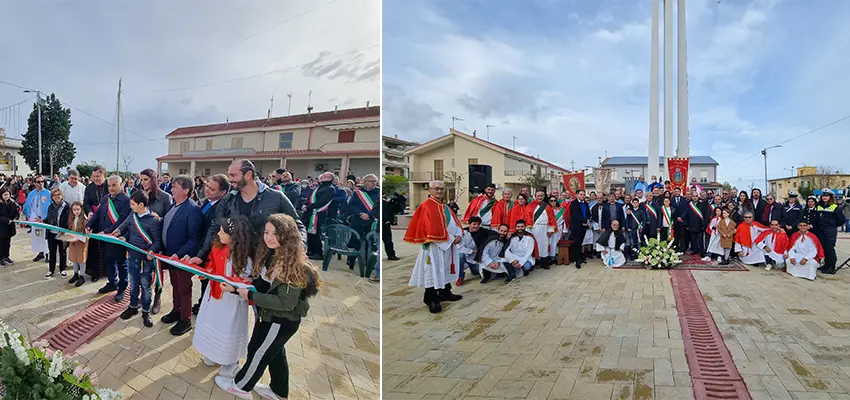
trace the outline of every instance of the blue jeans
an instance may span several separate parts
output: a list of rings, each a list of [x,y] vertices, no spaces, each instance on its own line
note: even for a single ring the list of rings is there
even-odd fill
[[[130,308],[139,309],[139,293],[141,288],[141,307],[143,312],[149,312],[151,304],[152,293],[151,289],[154,270],[154,261],[143,258],[139,258],[138,255],[130,255],[127,261],[130,284]]]
[[[123,256],[119,258],[111,257],[109,258],[105,257],[104,261],[106,264],[106,269],[108,281],[111,285],[116,286],[118,291],[117,296],[123,296],[124,292],[128,285],[127,274],[127,261]]]
[[[845,222],[844,228],[844,232],[850,232],[850,219],[847,219]]]
[[[508,272],[508,275],[512,277],[516,277],[517,273],[516,272],[516,267],[515,269],[511,263],[505,263],[504,264],[504,265]],[[528,271],[533,267],[533,261],[527,261],[526,263],[522,265],[522,269],[527,272]]]
[[[472,255],[460,254],[459,256],[460,260],[459,271],[459,278],[464,280],[465,276],[465,270],[467,265],[469,265],[470,271],[475,275],[479,274],[479,265],[477,264],[470,263],[467,261],[467,257],[473,257]]]

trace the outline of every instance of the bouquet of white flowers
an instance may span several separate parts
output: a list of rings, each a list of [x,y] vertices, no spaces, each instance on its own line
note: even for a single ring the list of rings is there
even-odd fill
[[[673,240],[668,241],[660,239],[660,233],[658,237],[648,239],[644,237],[646,245],[642,246],[638,252],[638,256],[636,260],[643,263],[647,269],[667,269],[675,265],[683,263],[680,257],[683,253],[677,253],[673,248]]]
[[[98,382],[96,373],[78,362],[65,358],[61,351],[50,349],[47,341],[41,340],[31,344],[16,330],[0,321],[0,398],[12,399],[27,398],[41,398],[61,400],[118,400],[122,398],[119,392],[104,388],[97,388]]]

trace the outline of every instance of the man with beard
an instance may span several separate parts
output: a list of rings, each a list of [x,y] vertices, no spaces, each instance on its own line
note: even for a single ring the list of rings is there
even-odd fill
[[[300,196],[301,186],[293,181],[291,173],[287,172],[282,169],[278,169],[273,176],[275,179],[275,183],[273,187],[275,189],[282,192],[288,198],[292,204],[296,204]]]
[[[172,187],[171,176],[168,172],[164,172],[162,176],[162,182],[160,185],[160,189],[165,192],[171,195],[172,193]]]
[[[753,188],[751,192],[751,201],[754,213],[754,217],[757,217],[763,214],[766,203],[762,197],[761,190],[757,188]],[[760,218],[756,218],[757,221]]]
[[[765,270],[769,271],[775,266],[779,268],[783,268],[785,263],[785,256],[789,246],[788,237],[782,229],[780,222],[777,219],[770,222],[770,230],[762,232],[755,240],[756,244],[765,252]]]
[[[465,270],[467,265],[474,276],[480,276],[478,260],[479,261],[478,253],[483,247],[485,242],[491,237],[497,234],[489,229],[482,229],[481,217],[475,216],[469,217],[468,227],[464,228],[461,242],[457,248],[459,255],[459,276],[456,282],[456,286],[463,286],[465,277]]]
[[[450,282],[457,278],[459,262],[459,253],[455,247],[462,241],[462,224],[444,201],[445,185],[442,181],[431,181],[429,185],[429,197],[421,204],[415,210],[404,237],[404,241],[420,246],[419,254],[415,262],[409,283],[408,285],[425,289],[423,300],[431,313],[439,313],[442,309],[440,301],[459,301],[463,296],[452,294]]]
[[[802,217],[803,210],[798,201],[798,197],[797,193],[791,192],[783,212],[784,216],[784,229],[789,237],[798,231],[798,224]]]
[[[492,213],[492,217],[490,226],[494,231],[499,229],[502,224],[507,224],[511,209],[513,208],[514,204],[512,197],[512,190],[509,188],[504,188],[502,192],[501,199],[497,201],[493,207]]]
[[[489,230],[493,222],[493,208],[496,203],[495,194],[495,184],[489,184],[485,189],[483,194],[479,195],[471,201],[466,211],[462,221],[467,224],[471,216],[478,216],[481,220],[481,225]]]
[[[476,255],[476,259],[479,263],[482,279],[480,283],[484,284],[490,281],[494,274],[510,274],[509,270],[514,268],[510,266],[505,259],[505,255],[508,247],[508,233],[510,229],[507,224],[501,224],[498,228],[498,235],[491,235],[485,243],[481,246],[481,250]]]
[[[268,218],[271,214],[283,213],[289,215],[296,221],[302,240],[306,244],[306,231],[291,202],[279,191],[271,190],[257,178],[253,163],[248,160],[236,160],[229,166],[227,174],[232,190],[222,198],[215,211],[215,217],[211,223],[202,247],[197,256],[184,260],[196,265],[201,265],[208,255],[212,247],[213,239],[218,233],[220,228],[219,223],[223,218],[228,218],[239,215],[245,216],[250,222],[252,229],[252,243],[259,243],[262,239],[265,225]]]
[[[615,219],[611,221],[611,226],[603,231],[596,243],[596,250],[601,253],[601,258],[605,266],[613,268],[620,267],[626,263],[626,258],[624,253],[627,242],[626,237],[619,228],[619,221]]]
[[[529,231],[533,235],[538,247],[539,256],[537,257],[540,265],[543,269],[549,269],[552,262],[552,256],[557,253],[557,247],[553,249],[550,248],[550,237],[554,235],[556,230],[557,221],[555,217],[553,208],[547,204],[545,191],[538,189],[535,193],[535,200],[529,204],[530,214],[527,216],[530,218],[531,224]]]
[[[85,187],[83,202],[83,210],[86,214],[90,222],[94,214],[98,210],[103,199],[108,193],[108,189],[105,183],[105,175],[106,171],[104,165],[98,165],[93,168],[91,176],[91,182]],[[92,282],[97,282],[99,278],[106,274],[105,267],[106,266],[103,246],[106,244],[98,240],[87,240],[87,254],[85,274],[90,276]]]
[[[516,222],[515,232],[510,238],[504,258],[505,260],[505,267],[508,273],[505,283],[509,283],[515,279],[520,271],[524,272],[524,276],[530,274],[533,268],[535,259],[540,257],[538,253],[539,248],[534,236],[526,230],[526,223],[523,219]]]
[[[810,232],[810,225],[804,217],[798,224],[798,231],[792,235],[786,261],[786,271],[794,277],[800,277],[812,280],[816,278],[819,261],[824,258],[824,250],[816,235]]]
[[[95,232],[99,233],[110,234],[118,228],[129,216],[131,212],[130,205],[130,200],[123,191],[121,176],[113,175],[108,178],[108,194],[103,197],[102,201],[87,224],[86,233]],[[125,290],[128,285],[126,259],[127,249],[120,245],[104,242],[101,246],[102,255],[106,269],[107,284],[97,291],[102,295],[113,291],[118,291],[113,300],[117,302],[122,302]],[[92,242],[97,240],[88,240]]]
[[[230,190],[230,183],[226,175],[222,174],[218,174],[211,177],[204,188],[205,192],[205,198],[204,202],[201,206],[202,219],[201,240],[205,239],[204,235],[209,231],[209,227],[212,225],[220,201]],[[204,297],[204,294],[208,285],[208,280],[199,277],[201,284],[201,295],[196,303],[192,308],[192,314],[197,315]]]
[[[302,206],[303,218],[303,222],[307,230],[307,251],[309,259],[318,260],[323,260],[323,252],[321,236],[322,228],[329,214],[330,209],[335,197],[336,188],[332,187],[335,175],[330,172],[326,172],[319,176],[319,180],[320,184],[315,188],[305,204]]]
[[[783,207],[775,202],[775,198],[771,193],[765,196],[766,201],[761,209],[761,212],[756,214],[758,222],[764,225],[770,225],[773,220],[780,221],[780,226],[784,222]]]
[[[378,230],[378,225],[380,191],[377,187],[378,179],[376,175],[372,174],[368,174],[363,178],[364,188],[354,189],[353,195],[348,199],[347,208],[351,216],[350,226],[358,233],[363,241],[369,232]],[[352,248],[360,248],[360,241],[353,234],[348,245]],[[347,262],[351,270],[354,266],[354,257],[349,257]]]
[[[569,203],[570,221],[570,240],[572,241],[571,248],[571,258],[575,263],[575,267],[579,270],[584,261],[582,251],[582,244],[588,228],[590,219],[590,211],[585,199],[586,193],[583,189],[576,192],[576,200]]]
[[[744,222],[738,225],[734,238],[735,244],[734,248],[741,262],[748,265],[758,265],[765,262],[764,253],[755,240],[762,232],[768,230],[768,228],[755,221],[752,212],[748,211],[744,213]]]

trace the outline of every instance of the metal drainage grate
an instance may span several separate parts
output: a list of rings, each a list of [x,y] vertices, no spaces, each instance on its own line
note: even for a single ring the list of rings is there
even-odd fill
[[[39,339],[44,339],[48,341],[52,349],[59,350],[68,355],[72,354],[83,345],[91,341],[102,332],[117,319],[122,311],[129,306],[129,289],[126,289],[123,301],[119,303],[114,303],[112,294],[108,295],[93,303],[73,316],[43,334]]]
[[[692,273],[686,270],[671,270],[670,275],[687,358],[693,384],[695,399],[741,400],[752,400],[728,350],[706,304]]]

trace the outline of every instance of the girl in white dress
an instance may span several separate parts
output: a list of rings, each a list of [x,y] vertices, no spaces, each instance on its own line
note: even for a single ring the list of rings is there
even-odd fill
[[[221,365],[219,375],[232,378],[237,372],[239,359],[246,357],[249,334],[248,317],[249,303],[238,295],[223,292],[219,282],[211,281],[203,294],[204,298],[198,315],[192,344],[203,357],[204,363],[208,366]],[[250,276],[253,266],[251,258],[253,247],[250,239],[251,229],[247,219],[241,216],[223,219],[220,224],[221,228],[214,242],[213,248],[204,266],[209,273],[226,276],[236,280],[243,279]]]
[[[722,259],[724,252],[721,243],[720,233],[718,231],[718,225],[723,218],[723,209],[719,207],[714,208],[714,213],[713,217],[709,223],[707,230],[710,235],[709,243],[707,249],[708,255],[702,259],[705,261],[710,261],[713,257],[715,255]]]

